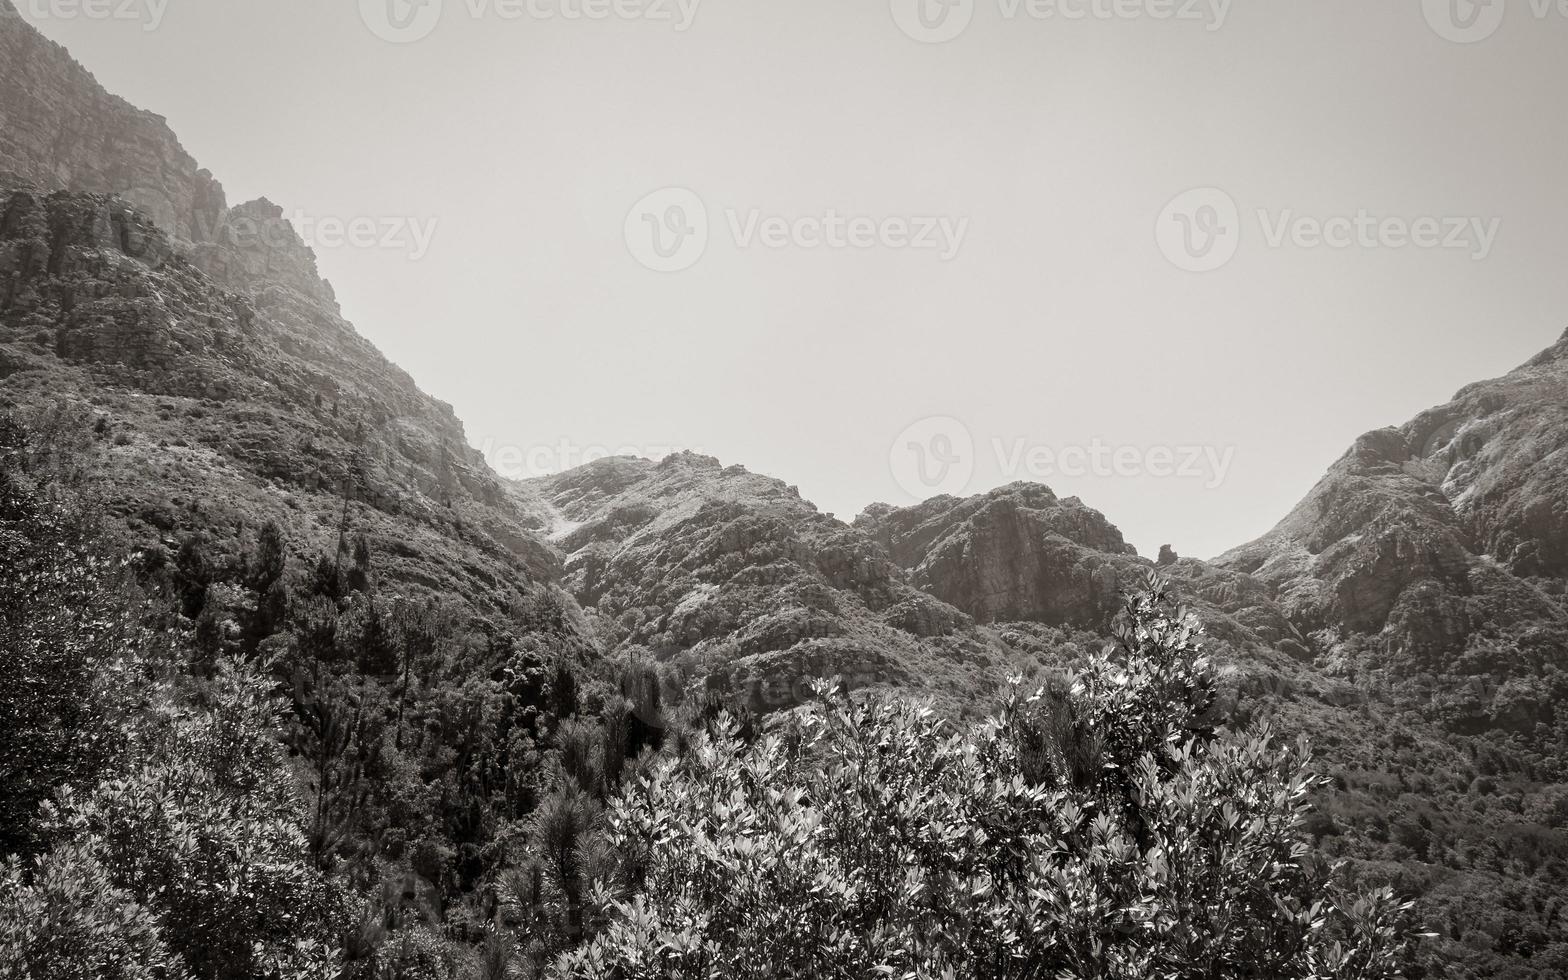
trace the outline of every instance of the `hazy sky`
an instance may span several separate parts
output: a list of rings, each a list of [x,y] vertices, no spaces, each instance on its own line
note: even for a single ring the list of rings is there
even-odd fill
[[[72,50],[110,90],[163,115],[236,201],[264,195],[314,221],[371,219],[384,231],[349,245],[316,238],[320,263],[357,327],[465,419],[471,439],[506,468],[570,465],[591,450],[694,448],[798,484],[803,494],[847,520],[869,502],[1035,477],[1104,511],[1146,555],[1168,541],[1184,554],[1210,556],[1268,530],[1362,431],[1402,422],[1472,381],[1509,371],[1568,328],[1567,15],[1536,0],[1373,3],[1071,0],[823,0],[425,0],[60,0],[16,0],[26,17]]]

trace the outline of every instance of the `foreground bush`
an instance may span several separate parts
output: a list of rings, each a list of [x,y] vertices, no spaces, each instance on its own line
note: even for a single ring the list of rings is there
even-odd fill
[[[1299,828],[1313,787],[1305,745],[1277,746],[1268,732],[1216,732],[1212,726],[1213,681],[1197,646],[1197,622],[1170,607],[1162,584],[1151,580],[1149,592],[1130,603],[1119,646],[1098,657],[1066,693],[1015,697],[998,719],[960,732],[917,704],[877,699],[853,701],[822,688],[823,702],[789,716],[753,745],[722,725],[682,758],[666,763],[614,807],[611,845],[621,856],[621,901],[599,890],[603,929],[591,944],[557,962],[558,975],[585,978],[981,978],[1396,977],[1410,938],[1404,906],[1388,892],[1348,895],[1312,859]]]
[[[75,845],[56,850],[37,862],[30,882],[26,881],[21,862],[13,860],[0,867],[0,978],[46,978],[78,980],[174,980],[185,975],[180,961],[164,945],[156,916],[136,902],[130,893],[118,888],[96,858],[87,849]]]
[[[96,980],[112,978],[247,980],[325,980],[338,972],[328,944],[331,905],[325,883],[310,862],[282,749],[271,736],[277,709],[265,681],[223,663],[201,695],[201,709],[178,708],[162,697],[153,703],[156,722],[132,733],[135,756],[149,761],[83,791],[66,788],[44,810],[43,829],[56,846],[32,862],[13,858],[0,866],[0,980]]]

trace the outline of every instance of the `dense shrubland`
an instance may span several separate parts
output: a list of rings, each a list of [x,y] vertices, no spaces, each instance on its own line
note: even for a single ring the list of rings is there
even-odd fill
[[[526,975],[581,940],[589,864],[582,861],[605,801],[663,739],[664,721],[651,664],[594,664],[548,590],[524,587],[505,616],[484,618],[463,603],[409,601],[378,587],[373,550],[347,529],[335,555],[294,553],[279,526],[263,523],[233,547],[194,530],[170,546],[111,561],[117,546],[98,525],[90,484],[80,478],[96,436],[42,416],[0,422],[0,839],[0,977],[389,978]]]
[[[998,718],[960,729],[908,700],[850,699],[822,685],[822,701],[783,718],[749,742],[730,725],[718,724],[616,801],[608,818],[621,895],[601,891],[603,933],[558,964],[559,975],[585,978],[914,977],[1382,977],[1399,975],[1411,937],[1407,909],[1388,890],[1351,894],[1312,856],[1300,830],[1314,783],[1304,745],[1280,744],[1269,734],[1217,730],[1213,681],[1198,651],[1196,621],[1170,606],[1160,582],[1131,603],[1118,647],[1095,658],[1066,691],[1013,695]]]
[[[1347,882],[1314,855],[1349,848],[1349,828],[1384,819],[1389,847],[1496,862],[1412,806],[1365,816],[1344,812],[1360,773],[1320,787],[1301,746],[1263,730],[1235,731],[1217,709],[1194,627],[1157,589],[1130,604],[1114,652],[1092,658],[1073,685],[1012,692],[989,721],[956,724],[910,702],[820,689],[818,700],[774,719],[727,715],[724,699],[695,690],[683,702],[655,662],[601,663],[546,589],[524,586],[504,615],[481,615],[461,601],[413,601],[379,585],[375,552],[348,527],[335,553],[306,548],[263,521],[233,543],[190,531],[169,546],[128,556],[96,526],[90,489],[79,479],[103,433],[41,415],[0,425],[0,842],[0,977],[383,978],[866,976],[1394,976],[1412,936],[1404,908],[1386,890]],[[1549,893],[1501,899],[1486,915],[1526,915],[1518,942],[1538,942],[1544,970],[1556,915]],[[1455,909],[1437,924],[1444,944],[1492,927]],[[1514,776],[1507,753],[1476,760],[1504,793]],[[1417,887],[1392,860],[1377,879]]]

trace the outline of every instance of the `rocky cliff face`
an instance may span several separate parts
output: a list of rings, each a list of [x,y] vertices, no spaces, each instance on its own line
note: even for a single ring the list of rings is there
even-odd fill
[[[1568,343],[1568,337],[1504,378],[1470,385],[1448,404],[1423,413],[1408,424],[1364,435],[1273,532],[1216,560],[1218,567],[1246,574],[1266,584],[1281,612],[1314,637],[1318,659],[1330,668],[1356,673],[1383,671],[1405,679],[1424,673],[1489,681],[1482,698],[1452,720],[1463,727],[1552,725],[1556,714],[1547,702],[1523,711],[1508,697],[1507,680],[1568,670],[1568,602],[1564,602],[1568,537]]]
[[[9,0],[0,0],[0,178],[9,170],[12,184],[25,184],[41,189],[121,194],[161,224],[172,235],[188,242],[205,241],[226,210],[222,187],[187,154],[162,117],[137,108],[103,90],[90,73],[60,47],[29,27]]]
[[[332,314],[286,286],[259,281],[251,296],[225,291],[179,252],[164,234],[117,197],[16,191],[0,197],[0,404],[23,412],[73,412],[105,442],[101,494],[137,545],[169,547],[173,535],[199,528],[230,539],[270,518],[294,530],[299,548],[332,552],[346,509],[349,532],[371,536],[393,579],[443,594],[500,597],[511,586],[555,577],[555,556],[533,533],[528,517],[511,506],[499,480],[474,457],[450,408],[429,399]]]
[[[240,291],[283,284],[336,313],[332,288],[317,273],[314,256],[284,220],[282,209],[264,199],[229,208],[223,186],[187,153],[164,119],[105,91],[64,48],[48,40],[26,23],[9,0],[0,0],[0,188],[25,188],[42,192],[65,191],[117,196],[161,229],[180,253],[222,285]]]
[[[521,588],[546,587],[560,573],[557,559],[474,449],[450,407],[426,395],[343,319],[310,251],[269,201],[227,207],[221,187],[186,154],[162,120],[106,93],[63,49],[38,35],[5,0],[0,0],[0,406],[32,413],[75,411],[105,442],[106,464],[97,478],[109,507],[136,545],[165,547],[193,528],[231,542],[268,519],[288,528],[296,548],[333,551],[340,528],[371,537],[391,582],[414,591],[468,598],[503,609]]]
[[[1243,573],[1172,555],[1161,565],[1139,557],[1111,522],[1076,498],[1058,498],[1047,486],[1019,482],[966,500],[942,496],[908,508],[872,505],[854,521],[854,527],[879,544],[907,576],[909,584],[952,605],[981,623],[1009,624],[1036,623],[1105,635],[1121,607],[1124,594],[1139,587],[1153,569],[1176,582],[1183,597],[1203,615],[1210,633],[1240,658],[1258,663],[1277,649],[1298,660],[1304,659],[1306,640],[1279,610],[1267,585]]]
[[[878,504],[856,519],[854,526],[882,544],[898,565],[907,570],[913,585],[953,604],[981,622],[1032,620],[1054,625],[1103,626],[1120,605],[1121,593],[1139,579],[1147,566],[1108,520],[1075,498],[1061,499],[1045,486],[1021,483],[965,500],[942,496],[910,508],[896,509]]]
[[[601,640],[612,652],[644,651],[661,660],[682,662],[759,709],[799,701],[810,678],[841,675],[857,685],[894,685],[951,697],[994,687],[1024,656],[991,630],[977,629],[968,615],[907,583],[904,573],[869,537],[819,511],[784,483],[692,454],[679,454],[658,463],[634,459],[609,459],[553,477],[523,482],[516,489],[523,506],[554,528],[550,539],[563,555],[566,585],[595,619]]]

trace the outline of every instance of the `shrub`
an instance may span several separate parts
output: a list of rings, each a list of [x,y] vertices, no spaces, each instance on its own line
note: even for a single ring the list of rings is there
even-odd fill
[[[133,907],[144,906],[155,918],[160,939],[196,976],[213,978],[292,977],[298,964],[331,961],[322,948],[333,909],[325,883],[312,864],[281,748],[273,736],[277,710],[264,681],[222,661],[198,711],[176,709],[142,734],[137,754],[151,761],[80,793],[67,789],[49,809],[44,829],[59,842],[55,853],[73,856],[69,864],[103,876]],[[132,941],[144,923],[130,920],[106,925],[97,946],[108,949]],[[41,871],[32,885],[34,891],[49,884]],[[55,929],[56,942],[69,932]]]
[[[157,916],[113,884],[107,872],[86,847],[71,845],[58,848],[33,862],[25,876],[23,862],[13,858],[0,869],[0,978],[7,980],[179,980],[187,976],[178,958],[163,945]]]
[[[998,718],[959,730],[922,705],[876,698],[853,700],[820,686],[821,702],[790,715],[750,746],[727,724],[699,738],[691,754],[667,762],[615,804],[608,818],[612,846],[621,856],[619,898],[600,888],[596,899],[608,921],[594,942],[557,960],[556,976],[590,978],[898,977],[902,978],[1209,977],[1383,978],[1397,976],[1410,936],[1405,906],[1387,891],[1350,895],[1312,861],[1300,825],[1313,787],[1305,744],[1278,746],[1267,730],[1250,733],[1215,728],[1213,678],[1198,648],[1199,624],[1171,606],[1162,583],[1153,580],[1147,593],[1129,602],[1119,645],[1096,657],[1067,693],[1012,697]]]

